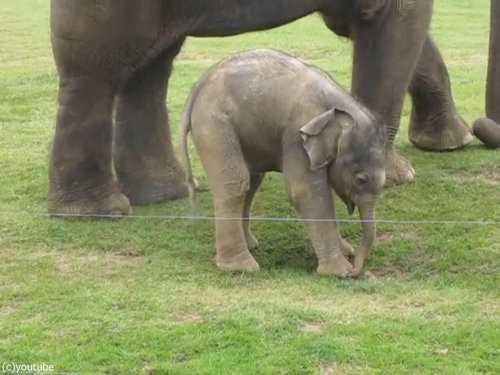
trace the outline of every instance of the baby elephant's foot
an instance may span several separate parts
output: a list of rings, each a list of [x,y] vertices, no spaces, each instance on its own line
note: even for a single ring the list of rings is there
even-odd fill
[[[347,241],[342,238],[340,238],[340,249],[342,254],[348,259],[354,257],[354,249]]]
[[[324,262],[320,262],[319,267],[318,265],[317,271],[319,274],[338,277],[343,278],[350,276],[353,272],[353,267],[351,264],[343,255],[340,254],[334,258]]]
[[[217,254],[216,259],[216,263],[218,268],[223,271],[242,272],[252,272],[259,271],[259,266],[258,264],[248,250],[244,249],[246,250],[234,255],[228,256],[224,256]]]

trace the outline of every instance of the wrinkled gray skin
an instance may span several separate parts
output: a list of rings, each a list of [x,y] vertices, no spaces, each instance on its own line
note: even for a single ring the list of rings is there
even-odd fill
[[[289,199],[306,226],[318,259],[318,273],[340,277],[359,275],[375,238],[374,206],[385,182],[384,154],[385,136],[384,125],[373,117],[369,111],[338,86],[327,74],[284,53],[267,49],[258,49],[233,55],[212,67],[193,89],[188,99],[182,121],[183,150],[188,166],[188,181],[192,181],[187,144],[187,134],[191,131],[193,141],[201,159],[214,199],[216,217],[233,219],[216,221],[217,264],[220,269],[234,271],[255,271],[260,268],[249,251],[257,247],[257,242],[250,231],[248,219],[253,197],[267,171],[278,171],[283,173]],[[341,238],[335,217],[331,187],[346,204],[350,213],[358,206],[363,229],[363,239],[353,265],[345,258],[352,253],[352,247]]]

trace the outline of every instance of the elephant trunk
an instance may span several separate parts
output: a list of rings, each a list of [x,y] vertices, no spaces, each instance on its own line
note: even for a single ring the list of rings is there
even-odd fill
[[[363,231],[363,236],[360,247],[356,254],[354,261],[354,267],[353,276],[357,276],[361,274],[364,264],[365,260],[368,256],[372,248],[376,235],[376,231],[374,219],[374,215],[375,199],[371,199],[368,201],[358,205],[361,223]]]

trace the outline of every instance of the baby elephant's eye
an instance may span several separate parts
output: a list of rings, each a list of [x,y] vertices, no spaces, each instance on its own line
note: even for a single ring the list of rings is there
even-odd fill
[[[367,173],[363,172],[360,172],[355,175],[355,180],[356,184],[360,185],[364,185],[369,182],[369,177]]]

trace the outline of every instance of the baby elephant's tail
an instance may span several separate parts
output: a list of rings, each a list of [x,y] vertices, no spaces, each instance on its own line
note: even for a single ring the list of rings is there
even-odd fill
[[[186,181],[193,211],[196,214],[198,210],[196,200],[196,192],[199,187],[197,180],[193,176],[189,153],[188,140],[188,135],[191,129],[191,114],[198,90],[198,84],[191,91],[188,97],[182,117],[181,122],[181,149],[186,171]]]

